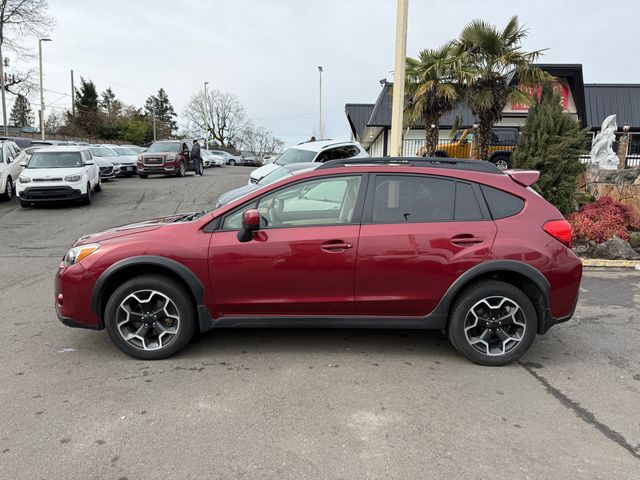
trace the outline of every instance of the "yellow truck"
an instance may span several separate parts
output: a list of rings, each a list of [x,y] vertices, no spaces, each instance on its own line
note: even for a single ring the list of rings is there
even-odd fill
[[[512,153],[516,146],[518,137],[518,128],[503,127],[492,130],[492,139],[489,148],[490,155],[489,160],[501,169],[505,169],[511,166],[510,158]],[[439,142],[435,155],[441,157],[470,159],[472,155],[474,130],[469,129],[457,132],[451,140]]]

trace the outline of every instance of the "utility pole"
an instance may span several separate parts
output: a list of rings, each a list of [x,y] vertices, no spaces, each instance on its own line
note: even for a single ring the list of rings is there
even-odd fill
[[[323,136],[323,124],[322,101],[322,77],[323,67],[318,65],[319,77],[319,123],[318,140],[321,140]]]
[[[72,116],[75,117],[75,97],[74,78],[74,73],[72,68],[70,72],[71,74],[71,88],[72,108]]]
[[[152,112],[153,124],[153,140],[155,143],[156,139],[156,112],[155,97],[153,100],[153,108]]]
[[[2,108],[3,122],[4,136],[8,136],[8,131],[6,101],[5,90],[4,63],[5,59],[3,58],[2,49],[2,45],[0,42],[0,82],[1,94]]]
[[[40,124],[41,140],[45,140],[44,122],[45,112],[44,98],[43,79],[42,54],[42,42],[49,41],[52,40],[47,38],[43,38],[38,40],[39,50],[39,62],[40,96],[40,101],[41,105],[40,112]]]
[[[394,77],[392,107],[391,136],[390,141],[390,157],[397,157],[402,155],[402,136],[403,126],[404,92],[406,57],[407,28],[408,8],[408,0],[397,0],[396,35]]]
[[[208,138],[209,136],[209,118],[208,120],[209,114],[209,107],[207,91],[207,86],[209,82],[207,81],[205,82],[204,83],[204,89],[205,109],[204,114],[205,120],[205,149],[208,150],[209,148]]]

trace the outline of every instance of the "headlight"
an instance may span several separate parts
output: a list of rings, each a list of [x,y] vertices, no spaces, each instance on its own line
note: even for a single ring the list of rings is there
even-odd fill
[[[31,179],[28,177],[20,176],[19,178],[19,182],[22,183],[27,183],[31,182]]]
[[[121,164],[122,163],[116,162],[112,162],[114,166],[120,166]]]
[[[70,175],[65,177],[64,180],[68,182],[76,182],[80,180],[81,179],[81,175],[79,174],[73,174],[75,175]]]
[[[71,248],[67,253],[64,258],[64,263],[68,266],[78,263],[99,249],[99,244],[88,244],[80,246]]]

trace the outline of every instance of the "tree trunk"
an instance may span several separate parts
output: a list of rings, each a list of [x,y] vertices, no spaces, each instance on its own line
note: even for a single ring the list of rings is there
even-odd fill
[[[439,117],[436,115],[432,116],[424,116],[425,130],[425,156],[434,157],[438,146],[439,136]]]
[[[490,156],[489,149],[491,143],[492,135],[493,123],[489,116],[490,115],[479,115],[479,141],[480,159],[483,160],[488,161]]]

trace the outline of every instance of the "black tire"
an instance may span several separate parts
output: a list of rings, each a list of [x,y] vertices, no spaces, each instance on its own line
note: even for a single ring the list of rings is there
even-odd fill
[[[87,193],[83,196],[82,203],[86,205],[90,205],[92,202],[91,188],[90,183],[87,183]]]
[[[101,192],[102,190],[102,181],[100,177],[99,176],[98,182],[95,187],[94,190],[96,192]]]
[[[105,327],[112,342],[124,353],[138,359],[147,360],[163,359],[171,356],[184,347],[190,340],[194,334],[196,323],[196,312],[191,298],[183,286],[171,278],[160,275],[149,274],[135,277],[125,282],[116,289],[107,301],[104,316]],[[119,312],[121,303],[133,293],[151,290],[163,295],[171,300],[176,308],[179,317],[176,334],[171,337],[167,343],[153,350],[146,350],[133,344],[125,339],[118,326]],[[157,327],[149,327],[154,330]],[[140,293],[141,298],[145,297]]]
[[[13,198],[14,186],[13,188],[12,178],[8,177],[6,181],[5,189],[3,193],[1,194],[0,195],[0,199],[5,201],[9,201]]]
[[[434,152],[434,156],[440,158],[444,158],[448,156],[446,152],[444,151],[438,150]]]
[[[236,166],[237,163],[236,162],[234,159],[230,159],[232,160],[229,160],[228,165],[232,166]]]
[[[516,287],[505,282],[494,280],[483,280],[468,287],[458,295],[451,308],[447,330],[448,336],[454,347],[468,359],[477,364],[491,366],[505,365],[518,359],[529,349],[535,338],[538,324],[537,314],[533,304],[526,294]],[[516,325],[497,325],[498,321],[503,319],[480,318],[470,316],[472,307],[482,303],[483,299],[496,299],[501,296],[519,307],[513,315],[518,315],[518,321],[526,326],[519,336],[515,329],[522,328]],[[475,345],[483,344],[487,346],[473,346],[465,331],[465,326],[469,327],[472,322],[479,324],[485,321],[492,323],[487,327],[479,326],[480,330],[484,329],[484,333],[477,338],[487,335],[490,343],[479,341]],[[510,348],[503,342],[501,348],[503,352],[490,352],[492,342],[499,344],[502,340],[501,335],[506,334],[520,339],[516,344],[510,344],[516,340],[509,340]],[[469,335],[473,335],[474,329],[469,329]]]
[[[184,177],[186,172],[184,162],[180,162],[176,174],[177,177]]]
[[[142,179],[147,179],[148,177],[148,175],[146,174],[138,174],[138,177]]]
[[[22,200],[20,200],[20,203],[21,207],[26,208],[30,207],[31,205],[30,203]]]

